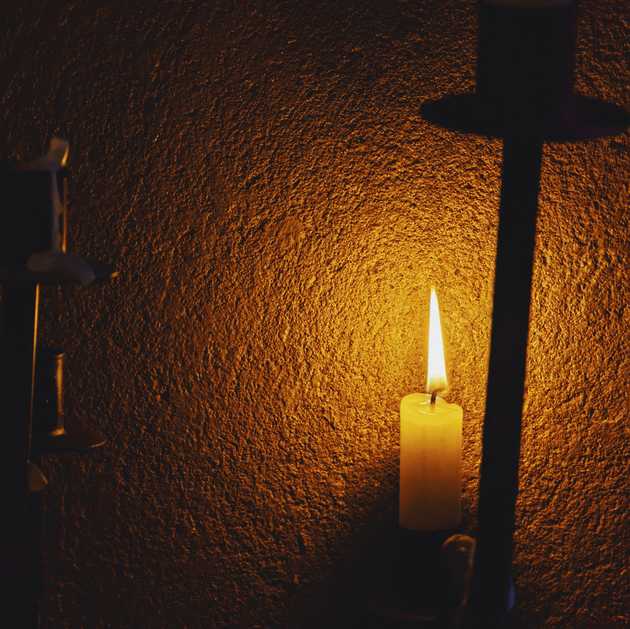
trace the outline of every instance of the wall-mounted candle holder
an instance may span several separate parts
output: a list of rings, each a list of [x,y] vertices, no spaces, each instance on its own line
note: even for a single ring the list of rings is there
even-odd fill
[[[66,252],[67,220],[67,168],[68,144],[62,140],[53,139],[47,155],[28,164],[4,163],[0,169],[0,190],[7,214],[15,217],[15,221],[0,232],[0,281],[2,285],[2,350],[5,363],[11,367],[5,371],[0,397],[5,422],[0,454],[0,490],[4,498],[4,531],[0,551],[3,558],[3,589],[8,604],[3,611],[16,627],[38,628],[39,624],[38,608],[43,589],[41,535],[43,527],[42,491],[48,483],[40,468],[42,455],[67,451],[86,452],[104,444],[105,440],[93,427],[66,427],[63,399],[63,352],[59,350],[37,350],[40,285],[79,284],[83,286],[109,280],[117,274],[107,265],[94,263]]]
[[[64,373],[65,353],[61,349],[41,348],[37,355],[33,409],[32,450],[40,455],[68,452],[84,453],[103,446],[106,442],[105,437],[95,428],[89,425],[72,422],[70,426],[66,425],[64,401]]]
[[[574,0],[550,1],[480,0],[480,4],[476,93],[451,95],[422,106],[423,118],[436,125],[457,132],[503,139],[503,169],[497,245],[490,357],[484,426],[479,503],[479,531],[471,603],[466,626],[488,628],[502,626],[513,601],[511,573],[520,448],[520,430],[525,378],[530,303],[543,142],[574,142],[623,133],[629,123],[628,113],[618,106],[574,93],[577,4]]]

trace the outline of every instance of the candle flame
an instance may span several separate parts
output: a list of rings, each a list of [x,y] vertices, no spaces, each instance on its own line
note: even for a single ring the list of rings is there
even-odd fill
[[[437,295],[434,288],[431,288],[430,301],[429,331],[428,346],[427,385],[427,390],[430,394],[436,391],[446,390],[448,384],[447,380],[442,333],[438,300]]]

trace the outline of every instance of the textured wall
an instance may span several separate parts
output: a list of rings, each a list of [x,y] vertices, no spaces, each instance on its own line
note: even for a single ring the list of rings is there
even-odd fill
[[[218,2],[87,3],[3,3],[0,48],[2,153],[20,157],[37,155],[54,132],[72,141],[72,249],[118,263],[124,275],[109,287],[45,294],[44,340],[63,344],[68,355],[68,413],[95,421],[111,439],[105,451],[92,458],[45,462],[49,477],[49,585],[46,614],[54,628],[338,626],[361,607],[363,560],[385,541],[397,492],[398,400],[424,382],[424,321],[429,283],[439,287],[454,399],[464,406],[466,504],[475,502],[489,332],[501,144],[429,127],[418,115],[421,101],[474,85],[475,8],[474,1]],[[626,411],[628,407],[628,136],[577,145],[547,145],[544,154],[516,552],[521,626],[627,627],[628,587],[625,569],[627,476]],[[602,1],[580,4],[578,89],[627,105],[628,3]],[[342,613],[333,593],[348,597]]]

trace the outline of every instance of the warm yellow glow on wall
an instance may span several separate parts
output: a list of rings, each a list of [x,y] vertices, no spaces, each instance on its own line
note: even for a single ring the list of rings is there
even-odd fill
[[[427,384],[427,392],[431,393],[435,391],[444,391],[448,386],[445,363],[443,341],[438,301],[435,289],[431,287],[428,345]]]

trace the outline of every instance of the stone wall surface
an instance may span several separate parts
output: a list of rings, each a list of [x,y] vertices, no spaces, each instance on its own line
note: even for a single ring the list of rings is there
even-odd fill
[[[67,415],[95,422],[110,439],[105,449],[91,458],[48,459],[48,588],[44,615],[53,628],[238,628],[349,627],[361,606],[366,563],[395,517],[399,439],[398,404],[402,396],[423,386],[428,286],[436,285],[441,302],[453,399],[464,407],[464,489],[469,520],[474,522],[488,349],[501,161],[501,142],[459,135],[430,126],[419,115],[422,101],[474,87],[476,20],[473,0],[360,1],[73,2],[4,3],[0,9],[0,144],[3,156],[30,158],[40,153],[53,133],[70,139],[72,176],[71,248],[75,252],[117,263],[122,275],[108,287],[45,291],[42,341],[63,346],[68,354]],[[515,558],[519,598],[516,622],[525,627],[627,627],[627,377],[630,367],[628,255],[628,136],[544,148]],[[605,0],[580,3],[577,86],[581,92],[629,106],[627,57],[630,4]]]

